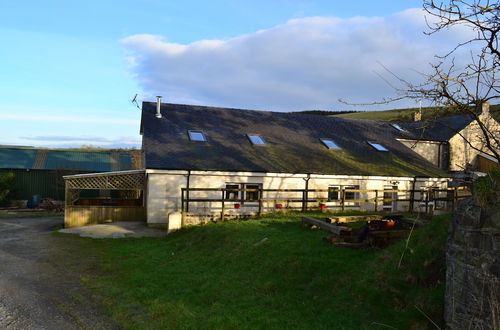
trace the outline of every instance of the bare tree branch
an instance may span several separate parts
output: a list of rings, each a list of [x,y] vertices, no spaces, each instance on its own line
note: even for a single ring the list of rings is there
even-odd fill
[[[498,79],[500,53],[498,49],[498,36],[500,29],[500,1],[482,0],[450,0],[444,1],[424,0],[423,4],[428,31],[423,31],[427,36],[456,27],[466,27],[475,33],[470,39],[460,42],[444,55],[436,54],[436,62],[430,64],[431,73],[421,74],[425,78],[423,83],[414,83],[403,78],[380,63],[379,64],[394,82],[394,84],[385,77],[381,78],[395,90],[395,96],[369,103],[357,104],[339,100],[344,103],[354,105],[374,105],[385,104],[404,99],[428,100],[432,106],[457,109],[460,113],[469,113],[478,124],[488,154],[493,156],[500,162],[500,135],[491,129],[479,114],[482,103],[500,100],[500,83]],[[469,59],[464,65],[462,56],[460,63],[456,62],[454,56],[463,55],[459,50],[469,50]],[[485,152],[479,148],[472,145],[471,141],[466,141],[474,150]]]

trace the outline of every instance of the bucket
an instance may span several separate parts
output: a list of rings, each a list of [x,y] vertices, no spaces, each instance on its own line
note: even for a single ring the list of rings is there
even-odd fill
[[[41,196],[37,194],[36,195],[32,195],[28,200],[27,205],[27,207],[33,209],[33,208],[37,208],[41,201]]]

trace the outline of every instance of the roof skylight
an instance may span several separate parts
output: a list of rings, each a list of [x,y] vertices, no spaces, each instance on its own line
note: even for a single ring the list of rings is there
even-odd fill
[[[206,137],[203,132],[199,131],[190,131],[192,130],[188,131],[190,141],[200,141],[202,142],[207,141]]]
[[[405,131],[405,129],[404,129],[399,125],[394,123],[390,125],[392,126],[399,131]]]
[[[389,151],[388,149],[379,143],[375,142],[372,142],[368,141],[368,142],[372,147],[378,151]]]
[[[321,142],[329,149],[340,149],[340,148],[332,139],[320,138]]]
[[[263,137],[262,137],[259,135],[251,134],[247,134],[247,136],[252,144],[257,145],[262,145],[266,144],[266,142]]]

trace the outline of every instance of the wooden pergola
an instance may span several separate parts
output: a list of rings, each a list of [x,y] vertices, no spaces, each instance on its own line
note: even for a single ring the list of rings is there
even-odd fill
[[[88,190],[111,190],[122,191],[125,199],[130,199],[139,198],[145,189],[146,181],[146,177],[145,170],[132,170],[128,171],[122,171],[64,176],[65,182],[65,193],[66,197],[65,206],[65,227],[71,227],[115,221],[145,221],[145,210],[144,201],[141,201],[141,205],[126,205],[114,202],[113,203],[94,205],[76,205],[80,197],[81,191]]]
[[[81,190],[113,190],[136,191],[144,189],[145,181],[145,170],[131,170],[129,171],[123,171],[99,173],[73,175],[69,176],[64,176],[66,187],[66,205],[72,205]]]

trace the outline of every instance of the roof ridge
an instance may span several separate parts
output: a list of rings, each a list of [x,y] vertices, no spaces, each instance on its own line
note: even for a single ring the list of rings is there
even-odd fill
[[[178,104],[174,103],[161,103],[161,107],[178,107],[185,108],[191,110],[196,110],[223,111],[227,110],[232,111],[243,111],[248,112],[270,114],[282,116],[291,116],[305,118],[323,118],[323,119],[341,122],[359,123],[361,122],[382,123],[386,123],[386,121],[380,120],[362,119],[344,118],[333,116],[324,116],[312,114],[299,113],[303,110],[282,112],[278,111],[264,110],[247,109],[241,108],[209,106],[201,105]],[[149,101],[145,101],[142,103],[147,103],[153,105],[156,112],[156,102]]]

